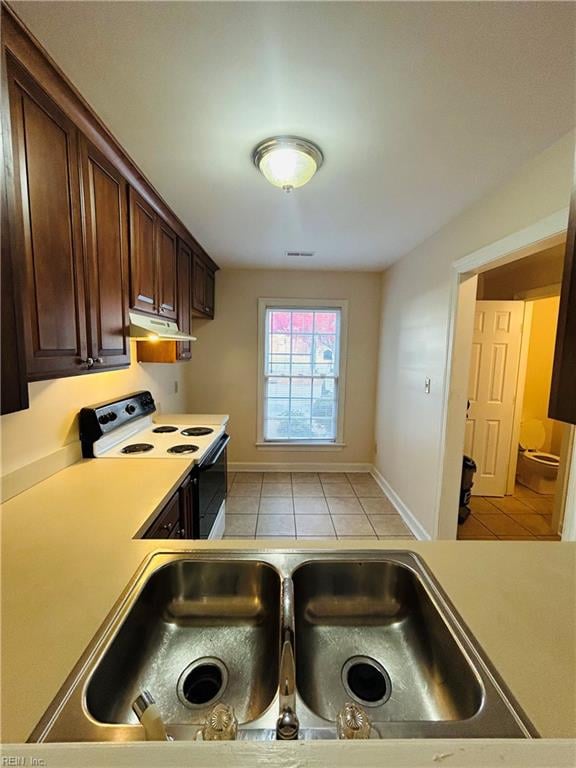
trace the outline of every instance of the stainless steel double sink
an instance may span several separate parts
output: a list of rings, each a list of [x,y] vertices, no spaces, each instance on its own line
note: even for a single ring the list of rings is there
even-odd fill
[[[301,739],[336,739],[336,715],[347,701],[357,702],[369,714],[373,738],[533,737],[538,735],[420,557],[410,552],[321,552],[303,551],[229,552],[207,553],[158,553],[145,563],[32,734],[30,741],[124,741],[144,739],[144,731],[132,710],[132,702],[145,689],[152,693],[173,739],[193,739],[216,701],[233,706],[240,725],[238,739],[275,739],[280,697],[280,652],[287,636],[293,647],[296,686],[295,705]]]

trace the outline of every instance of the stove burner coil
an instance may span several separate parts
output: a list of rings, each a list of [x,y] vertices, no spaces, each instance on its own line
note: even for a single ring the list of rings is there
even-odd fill
[[[156,427],[151,431],[154,433],[160,434],[167,433],[172,433],[178,431],[178,429],[176,426],[166,425],[161,425]]]
[[[126,454],[133,454],[144,453],[149,451],[153,449],[154,445],[147,443],[137,443],[128,445],[121,449],[121,453]]]
[[[203,436],[211,434],[215,431],[211,428],[205,427],[193,427],[182,430],[181,434],[184,436],[188,436],[192,437],[197,436]]]
[[[168,448],[167,452],[173,454],[185,454],[194,453],[199,450],[198,446],[190,444],[181,444],[179,445],[175,445],[169,448]]]

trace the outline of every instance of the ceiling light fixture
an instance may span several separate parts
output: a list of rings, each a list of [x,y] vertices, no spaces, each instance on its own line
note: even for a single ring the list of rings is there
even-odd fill
[[[257,145],[253,151],[252,156],[253,162],[271,184],[282,189],[286,192],[290,192],[294,189],[302,186],[310,180],[323,163],[323,153],[317,145],[305,139],[292,136],[275,136],[267,139]]]

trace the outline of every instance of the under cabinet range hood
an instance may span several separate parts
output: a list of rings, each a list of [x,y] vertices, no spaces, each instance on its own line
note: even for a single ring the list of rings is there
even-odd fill
[[[130,338],[140,341],[160,341],[164,340],[179,341],[197,341],[196,337],[179,331],[178,327],[176,322],[157,317],[151,317],[130,311],[129,313],[130,323]]]

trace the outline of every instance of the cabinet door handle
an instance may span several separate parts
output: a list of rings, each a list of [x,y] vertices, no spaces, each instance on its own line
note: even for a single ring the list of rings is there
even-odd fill
[[[95,361],[95,362],[99,364],[103,364],[104,363],[104,359],[101,357],[97,357]]]
[[[80,364],[84,367],[89,369],[89,368],[93,367],[95,361],[92,357],[88,357],[84,359],[80,358]]]

